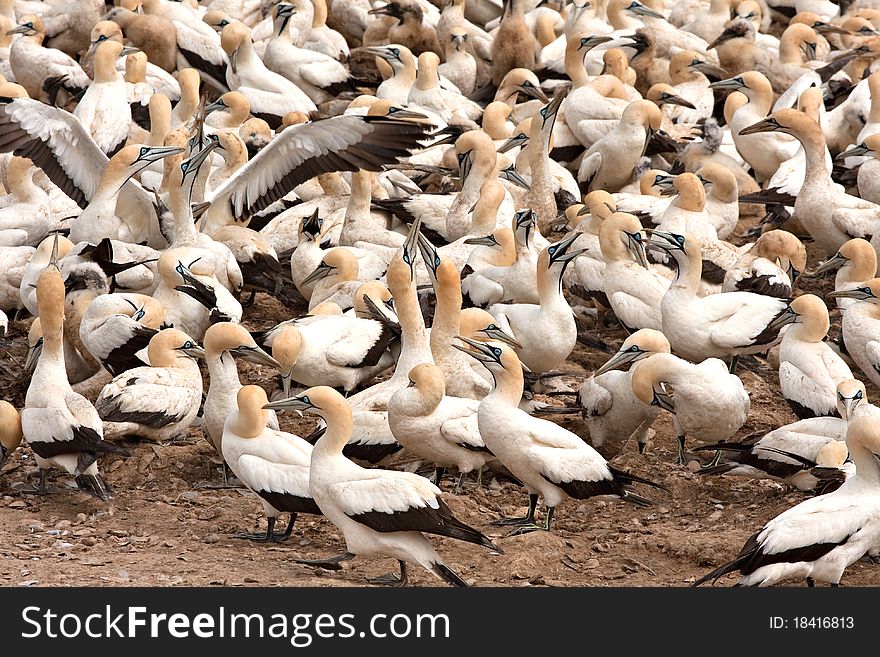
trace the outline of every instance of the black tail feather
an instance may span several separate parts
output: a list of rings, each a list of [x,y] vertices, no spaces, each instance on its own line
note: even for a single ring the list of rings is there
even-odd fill
[[[439,577],[448,584],[459,587],[468,587],[468,584],[458,575],[443,563],[436,562],[431,564],[431,570]]]
[[[79,489],[84,491],[104,501],[108,501],[113,491],[100,475],[94,475],[82,474],[74,478]]]

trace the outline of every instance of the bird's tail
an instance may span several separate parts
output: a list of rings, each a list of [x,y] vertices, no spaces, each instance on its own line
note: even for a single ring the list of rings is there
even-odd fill
[[[620,470],[610,465],[609,464],[609,469],[614,477],[626,484],[640,483],[658,489],[669,492],[668,488],[663,485],[638,476],[626,471]]]
[[[81,474],[75,477],[75,481],[79,489],[84,491],[104,501],[109,500],[112,490],[100,475]]]
[[[459,587],[468,587],[469,585],[457,574],[444,564],[440,562],[434,562],[429,565],[432,572],[448,584]]]

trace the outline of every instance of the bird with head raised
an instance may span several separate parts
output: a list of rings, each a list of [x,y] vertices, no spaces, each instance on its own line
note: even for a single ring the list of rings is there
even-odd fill
[[[194,421],[201,407],[203,384],[196,358],[204,357],[204,351],[190,336],[175,328],[165,328],[152,337],[146,350],[150,365],[129,370],[111,380],[102,390],[95,404],[107,436],[115,438],[131,436],[158,442],[183,435]]]
[[[693,587],[731,572],[740,572],[739,586],[768,586],[783,580],[806,578],[809,587],[816,581],[838,586],[844,571],[880,543],[880,426],[880,419],[859,416],[849,424],[846,433],[846,447],[855,466],[855,473],[833,492],[804,501],[775,517],[749,538],[736,558],[695,581]]]
[[[663,332],[669,340],[673,351],[683,357],[698,363],[707,358],[731,358],[731,370],[735,371],[736,361],[740,355],[763,352],[778,343],[781,338],[778,327],[772,323],[787,309],[787,301],[749,292],[734,292],[713,294],[703,297],[698,296],[702,267],[702,256],[698,240],[688,235],[653,231],[648,247],[660,250],[671,257],[675,270],[675,278],[663,298],[661,304]]]
[[[57,240],[48,265],[38,278],[36,293],[42,333],[42,351],[28,387],[21,419],[23,435],[33,453],[40,472],[39,489],[45,492],[49,468],[59,468],[74,476],[78,487],[103,500],[107,500],[111,492],[98,470],[97,460],[101,454],[112,453],[128,456],[128,451],[104,440],[102,421],[95,407],[84,397],[73,391],[66,376],[63,341],[64,325],[64,284],[57,263]]]
[[[582,252],[571,248],[577,237],[577,233],[571,233],[563,239],[544,248],[538,258],[536,269],[536,276],[539,300],[538,304],[517,303],[513,304],[498,303],[489,307],[488,311],[496,318],[498,326],[518,343],[517,356],[533,372],[546,372],[559,367],[570,354],[576,343],[577,329],[574,317],[568,302],[562,293],[561,279],[568,264]]]
[[[880,206],[845,193],[842,187],[833,182],[825,155],[825,137],[819,124],[801,111],[785,108],[777,111],[767,117],[740,130],[741,135],[761,135],[760,139],[766,133],[779,133],[795,137],[803,147],[806,160],[804,183],[794,203],[794,211],[803,227],[829,256],[834,254],[844,242],[855,237],[869,238],[876,251],[878,244],[872,236],[880,233],[877,229]]]
[[[371,583],[401,586],[407,584],[407,563],[419,564],[451,585],[466,586],[465,582],[441,560],[423,533],[429,533],[470,542],[500,552],[490,539],[457,519],[442,500],[440,489],[426,479],[416,474],[375,468],[367,469],[358,466],[342,454],[352,435],[353,422],[351,409],[343,397],[331,388],[320,386],[311,388],[294,397],[269,403],[264,407],[277,410],[294,409],[321,417],[328,427],[312,449],[309,473],[309,493],[324,515],[342,532],[346,542],[347,553],[343,559],[355,556],[385,556],[397,559],[400,565],[400,577],[392,575],[375,580]]]
[[[648,267],[641,224],[635,216],[617,211],[609,216],[601,225],[599,236],[602,257],[606,262],[602,278],[602,288],[610,306],[620,323],[631,333],[640,329],[653,329],[658,331],[662,329],[661,303],[670,284],[669,280]]]
[[[492,391],[481,401],[478,411],[478,427],[485,444],[504,466],[522,482],[529,494],[529,507],[526,517],[501,519],[493,524],[517,526],[516,535],[537,530],[550,530],[555,508],[566,499],[585,499],[598,496],[612,496],[643,506],[652,504],[632,490],[634,482],[658,485],[614,467],[579,436],[550,421],[534,417],[517,407],[522,397],[524,381],[522,364],[509,346],[495,342],[481,342],[462,337],[458,348],[479,361],[491,372],[495,383]],[[547,511],[543,526],[536,526],[534,516],[539,496],[543,497]]]

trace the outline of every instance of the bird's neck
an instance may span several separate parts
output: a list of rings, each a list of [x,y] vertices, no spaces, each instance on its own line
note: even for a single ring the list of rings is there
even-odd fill
[[[880,485],[880,464],[874,454],[868,449],[859,443],[853,444],[847,441],[850,457],[856,466],[856,481],[862,481],[871,484],[875,486]]]

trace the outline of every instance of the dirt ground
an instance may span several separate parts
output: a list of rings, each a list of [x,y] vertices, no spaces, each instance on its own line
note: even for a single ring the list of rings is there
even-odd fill
[[[107,504],[78,491],[70,477],[59,475],[50,484],[51,495],[37,496],[31,493],[38,471],[26,446],[14,453],[0,474],[0,585],[37,586],[107,585],[112,586],[365,586],[368,579],[397,568],[391,559],[356,558],[334,572],[295,563],[297,559],[326,557],[344,550],[341,534],[323,517],[301,516],[288,543],[256,544],[236,538],[237,533],[266,530],[261,506],[254,495],[242,489],[218,490],[198,487],[200,483],[219,481],[219,460],[198,428],[192,428],[185,444],[128,443],[133,455],[127,459],[109,456],[100,465],[116,495]],[[674,465],[676,442],[669,415],[664,412],[653,427],[657,431],[645,455],[638,454],[635,444],[627,444],[613,457],[615,464],[666,486],[670,492],[642,489],[657,504],[646,509],[618,501],[569,501],[558,507],[552,531],[507,538],[509,529],[491,525],[494,518],[524,513],[527,500],[525,491],[507,480],[485,475],[482,489],[453,495],[454,474],[442,482],[447,504],[460,519],[491,536],[504,551],[503,556],[453,539],[432,538],[443,559],[473,586],[686,586],[713,567],[734,557],[748,537],[770,518],[806,498],[804,494],[773,482],[723,476],[704,476]],[[739,372],[751,397],[751,415],[737,437],[778,427],[796,419],[778,393],[777,373],[762,359],[746,359]],[[0,396],[21,407],[28,382],[20,377],[29,319],[11,324],[11,343],[0,349]],[[296,312],[261,294],[255,306],[246,310],[245,323],[252,329],[265,328]],[[607,354],[577,346],[569,367],[584,374],[565,378],[567,384],[576,384],[607,359]],[[842,583],[849,586],[880,586],[880,566],[862,560],[846,570]],[[278,381],[269,370],[242,363],[242,380],[276,390]],[[284,414],[281,428],[304,435],[315,426],[312,420]],[[428,572],[411,567],[409,576],[414,585],[435,586],[443,584]],[[395,466],[428,473],[427,466],[403,452],[393,461]],[[821,294],[832,288],[831,278],[821,281],[802,279],[799,289]],[[615,350],[625,337],[622,330],[609,330],[602,336]],[[580,418],[561,422],[581,436],[589,435]],[[811,243],[809,271],[820,261]],[[566,397],[537,397],[552,404],[563,404]],[[736,576],[723,577],[717,585],[731,585]],[[869,386],[869,400],[880,398],[876,389]]]

